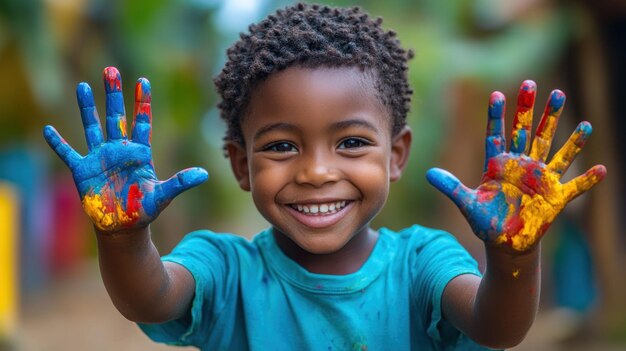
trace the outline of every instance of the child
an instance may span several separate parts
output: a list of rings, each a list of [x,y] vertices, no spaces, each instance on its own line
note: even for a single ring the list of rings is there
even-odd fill
[[[180,345],[194,345],[203,350],[418,350],[504,348],[520,343],[533,321],[538,303],[540,275],[539,264],[540,238],[566,203],[601,180],[607,171],[599,165],[564,185],[558,181],[588,137],[592,128],[584,121],[550,163],[544,163],[565,98],[561,92],[553,91],[531,146],[530,130],[536,87],[528,80],[521,86],[510,151],[506,153],[504,135],[504,95],[495,91],[490,99],[486,146],[487,156],[482,183],[477,189],[469,189],[444,170],[429,170],[428,180],[457,204],[478,236],[486,242],[487,270],[482,278],[474,261],[450,234],[416,225],[397,232],[383,228],[375,230],[368,226],[387,200],[390,182],[399,180],[408,158],[412,134],[405,121],[412,92],[407,83],[407,60],[413,55],[400,47],[397,38],[359,9],[336,9],[314,5],[298,4],[278,11],[250,29],[228,52],[228,61],[215,82],[222,99],[219,107],[228,125],[225,148],[240,188],[250,192],[257,208],[272,226],[249,241],[238,236],[199,231],[188,234],[171,253],[161,259],[150,238],[149,225],[176,195],[207,180],[207,172],[199,168],[187,169],[166,181],[157,180],[151,161],[151,99],[149,82],[142,77],[137,83],[132,138],[127,138],[119,72],[111,67],[105,69],[107,141],[103,137],[91,90],[85,82],[78,85],[77,95],[89,150],[85,158],[76,153],[50,125],[44,128],[45,139],[72,171],[85,211],[95,224],[102,278],[115,305],[125,317],[136,322],[154,341]]]

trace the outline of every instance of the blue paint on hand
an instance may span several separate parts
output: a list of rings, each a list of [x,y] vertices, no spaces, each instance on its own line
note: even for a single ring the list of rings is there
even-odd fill
[[[121,89],[121,79],[118,70],[109,66],[104,72],[104,81],[107,94],[106,105],[106,124],[108,140],[104,141],[102,129],[94,103],[92,90],[86,82],[78,84],[76,92],[89,153],[84,157],[77,153],[59,134],[52,126],[44,126],[44,138],[72,172],[76,186],[86,211],[99,229],[110,232],[144,227],[153,221],[172,199],[184,191],[200,184],[208,179],[208,173],[203,168],[192,168],[181,171],[166,181],[159,181],[154,171],[151,150],[149,142],[151,130],[150,85],[147,79],[141,78],[138,83],[141,93],[136,98],[136,104],[140,105],[136,112],[133,130],[133,139],[126,141],[124,107]]]

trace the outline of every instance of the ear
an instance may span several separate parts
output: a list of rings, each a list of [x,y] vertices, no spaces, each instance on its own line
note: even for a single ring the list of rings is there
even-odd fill
[[[235,142],[229,142],[226,144],[226,148],[233,172],[236,179],[241,189],[245,191],[250,191],[250,181],[247,155],[245,147]]]
[[[395,181],[399,180],[407,163],[409,156],[412,139],[412,130],[406,125],[400,132],[393,137],[391,149],[390,172],[390,181]]]

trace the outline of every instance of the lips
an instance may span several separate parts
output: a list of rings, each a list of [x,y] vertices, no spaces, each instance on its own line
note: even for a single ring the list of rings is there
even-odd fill
[[[353,206],[353,201],[340,200],[342,201],[335,201],[315,203],[299,204],[290,204],[286,206],[293,217],[301,223],[310,228],[322,228],[331,226],[338,222],[347,214],[349,209]]]

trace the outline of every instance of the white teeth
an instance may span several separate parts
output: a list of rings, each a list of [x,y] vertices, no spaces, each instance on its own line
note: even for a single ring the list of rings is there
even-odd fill
[[[300,212],[307,214],[325,214],[337,212],[346,206],[346,201],[339,201],[337,202],[320,204],[304,205],[296,204],[298,205],[292,205],[292,208],[296,209]]]

